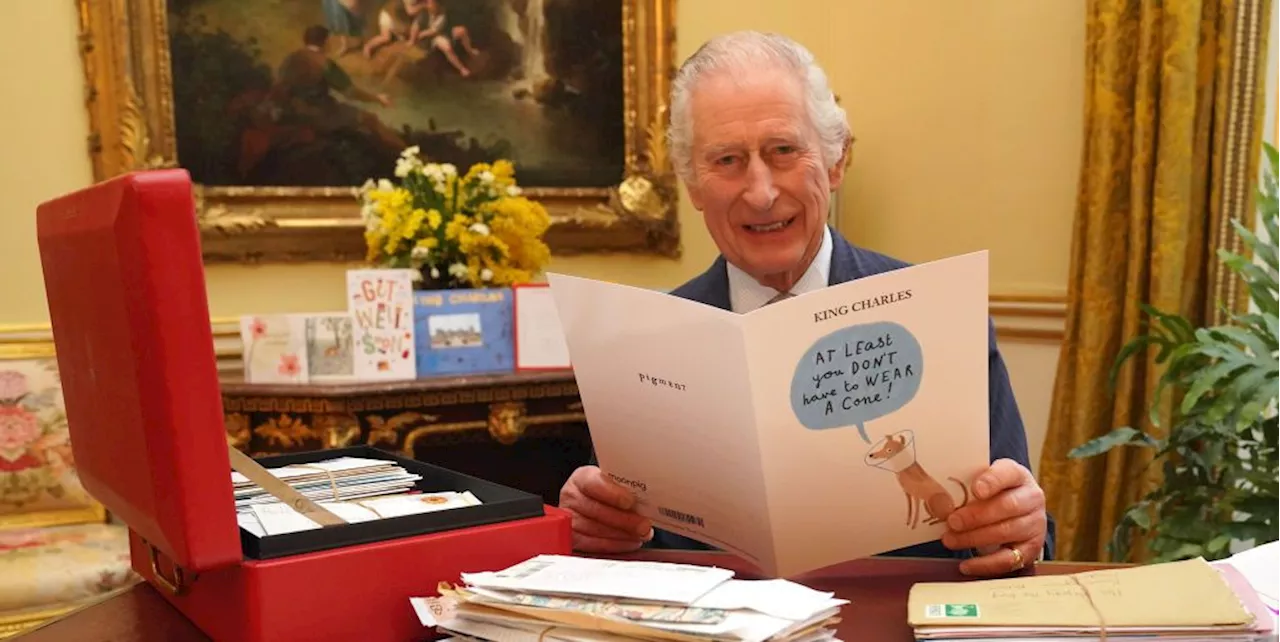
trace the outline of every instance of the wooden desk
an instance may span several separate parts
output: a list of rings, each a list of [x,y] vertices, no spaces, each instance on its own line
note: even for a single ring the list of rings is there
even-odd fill
[[[817,590],[830,591],[853,602],[843,608],[838,637],[846,641],[873,642],[909,642],[914,639],[905,621],[907,593],[914,583],[924,581],[951,581],[964,579],[956,570],[958,564],[951,560],[874,558],[847,563],[794,579]],[[23,642],[50,642],[72,640],[83,642],[209,642],[207,638],[147,584],[138,584],[105,600],[77,611],[13,639]],[[699,552],[644,552],[627,558],[717,565],[739,571],[739,577],[749,577],[744,564],[727,554]],[[1023,574],[1061,574],[1101,568],[1108,565],[1050,562],[1025,570]],[[423,640],[429,639],[431,632],[424,630]]]
[[[369,445],[399,452],[408,457],[540,495],[547,504],[557,505],[559,489],[576,467],[589,462],[591,443],[573,372],[565,371],[480,376],[426,378],[396,382],[367,382],[347,384],[248,384],[240,377],[225,375],[221,382],[226,430],[230,444],[255,456],[359,445]]]

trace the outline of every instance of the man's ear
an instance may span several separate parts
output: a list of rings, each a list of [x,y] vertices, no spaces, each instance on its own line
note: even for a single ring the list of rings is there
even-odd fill
[[[692,177],[688,180],[684,180],[684,184],[691,203],[696,211],[703,211],[703,207],[704,201],[701,189],[696,177]]]
[[[828,171],[829,182],[831,190],[836,190],[840,185],[843,179],[850,157],[850,151],[853,140],[851,136],[846,139],[839,159]]]

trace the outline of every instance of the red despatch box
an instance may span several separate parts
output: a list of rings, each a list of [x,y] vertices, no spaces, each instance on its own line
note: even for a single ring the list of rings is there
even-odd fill
[[[75,459],[85,488],[131,528],[133,568],[212,639],[238,642],[351,640],[398,641],[432,638],[415,617],[408,597],[434,594],[440,581],[457,582],[462,572],[502,569],[538,554],[568,554],[571,546],[568,516],[533,495],[369,448],[322,451],[263,460],[264,466],[311,461],[347,454],[393,459],[423,475],[422,490],[471,490],[483,505],[260,538],[238,527],[191,181],[184,170],[154,170],[121,176],[42,204],[37,211],[38,241]]]

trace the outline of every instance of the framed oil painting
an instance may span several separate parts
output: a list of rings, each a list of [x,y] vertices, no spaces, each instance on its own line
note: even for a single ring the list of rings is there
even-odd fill
[[[179,166],[189,171],[195,185],[206,262],[361,260],[365,253],[356,189],[369,178],[392,177],[396,159],[404,148],[417,145],[426,158],[462,167],[503,158],[513,161],[526,195],[545,204],[554,219],[546,239],[555,254],[623,252],[676,256],[680,250],[675,181],[665,150],[666,99],[673,68],[673,0],[78,0],[91,132],[90,152],[97,181],[137,169]]]

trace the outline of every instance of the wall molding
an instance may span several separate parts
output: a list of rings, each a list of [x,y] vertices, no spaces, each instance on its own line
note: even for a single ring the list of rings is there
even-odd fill
[[[1033,342],[1058,342],[1062,341],[1066,310],[1066,299],[1065,295],[994,293],[989,298],[989,309],[996,327],[997,338]],[[49,356],[53,343],[49,323],[0,325],[0,354],[28,354],[34,356]],[[242,368],[239,317],[221,316],[210,319],[219,372],[239,372]]]
[[[1032,294],[993,294],[990,298],[990,312],[996,327],[997,338],[1003,340],[1038,343],[1060,343],[1065,335],[1065,321],[1067,308],[1066,297],[1062,295]]]

